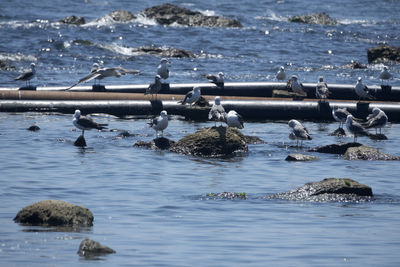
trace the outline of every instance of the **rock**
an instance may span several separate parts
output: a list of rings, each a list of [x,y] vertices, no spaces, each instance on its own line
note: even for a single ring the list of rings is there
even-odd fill
[[[16,69],[15,66],[10,65],[7,61],[1,60],[0,61],[0,68],[1,70],[10,71],[14,71]]]
[[[156,149],[166,150],[171,148],[171,147],[175,145],[175,141],[168,139],[164,137],[158,137],[149,142],[141,141],[136,142],[134,145],[136,147],[142,147],[155,150]]]
[[[90,258],[109,254],[116,253],[116,251],[106,246],[101,245],[100,243],[86,238],[80,244],[79,249],[77,253],[82,257]]]
[[[265,142],[263,140],[256,136],[250,136],[244,135],[245,140],[247,144],[264,144]]]
[[[247,199],[247,196],[245,192],[240,193],[236,192],[224,192],[222,193],[210,193],[206,195],[202,198],[207,200],[212,199],[214,200],[219,199],[229,200],[238,199]]]
[[[311,161],[318,160],[318,157],[314,156],[301,154],[295,153],[288,155],[285,160],[288,161]]]
[[[171,147],[171,151],[188,155],[202,156],[207,157],[218,157],[233,156],[237,152],[248,152],[248,147],[244,136],[237,128],[218,126],[220,127],[203,128],[192,134],[186,136],[180,140],[173,146]]]
[[[343,68],[358,69],[366,69],[368,68],[367,65],[365,65],[359,62],[353,60],[352,59],[350,63],[343,66]]]
[[[289,19],[290,22],[304,23],[308,24],[312,24],[331,25],[336,25],[338,24],[337,20],[333,19],[326,14],[327,13],[321,12],[323,13],[317,13],[306,15],[297,15],[290,18]]]
[[[237,20],[219,16],[206,16],[199,12],[191,10],[167,3],[149,8],[145,9],[142,13],[147,17],[151,19],[155,19],[159,24],[164,25],[170,25],[176,23],[182,25],[191,26],[214,27],[228,27],[241,28],[242,24]]]
[[[307,93],[299,93],[290,91],[282,90],[273,90],[272,93],[272,97],[279,98],[292,98],[297,100],[304,99],[306,96],[307,98]]]
[[[387,136],[383,134],[370,134],[368,137],[373,140],[388,140]]]
[[[78,137],[74,143],[74,146],[81,147],[86,147],[87,145],[85,139],[83,135],[82,135]]]
[[[334,154],[344,154],[350,146],[351,147],[358,147],[363,145],[359,143],[341,143],[337,144],[333,144],[321,146],[314,148],[308,151],[311,152],[325,153]]]
[[[400,62],[400,46],[398,47],[390,46],[386,46],[380,45],[380,46],[373,48],[368,49],[367,55],[368,59],[368,63],[384,63],[389,61],[393,61]]]
[[[39,131],[40,129],[40,127],[36,125],[33,125],[28,128],[27,129],[27,130],[32,131]]]
[[[371,201],[373,196],[372,189],[368,186],[361,184],[354,180],[346,178],[328,178],[321,181],[307,183],[303,186],[287,192],[275,194],[267,197],[273,199],[283,199],[301,201],[316,201],[320,202],[333,201],[346,202]]]
[[[400,157],[384,153],[379,151],[378,149],[362,145],[361,146],[348,148],[346,152],[343,157],[344,159],[351,160],[400,160]]]
[[[74,25],[78,26],[82,25],[86,23],[84,18],[79,16],[71,15],[73,16],[68,16],[58,21],[61,23]]]
[[[340,127],[339,128],[335,130],[335,131],[328,135],[331,136],[336,136],[341,137],[346,136],[346,133],[344,129]]]
[[[25,207],[19,211],[14,220],[17,223],[32,225],[47,226],[81,226],[85,227],[93,225],[93,220],[94,218],[92,212],[88,209],[84,207],[76,205],[66,202],[58,200],[44,200]]]
[[[114,11],[108,15],[115,21],[118,22],[127,22],[135,19],[138,18],[129,11],[125,10],[116,10],[118,11]]]
[[[132,52],[136,53],[140,53],[154,55],[161,57],[186,58],[195,58],[196,56],[191,52],[186,50],[173,48],[163,47],[143,46],[141,47],[132,49]]]

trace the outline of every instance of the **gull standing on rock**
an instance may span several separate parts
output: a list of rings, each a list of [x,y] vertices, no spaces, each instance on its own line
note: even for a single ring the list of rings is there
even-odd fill
[[[381,135],[381,128],[385,126],[388,120],[388,118],[384,111],[376,107],[374,107],[372,111],[372,114],[368,115],[367,120],[368,121],[363,124],[365,127],[366,128],[375,128],[376,133],[377,135],[377,130],[379,127],[379,132]]]
[[[357,122],[353,120],[353,116],[352,115],[348,115],[346,121],[346,126],[349,131],[354,134],[354,142],[356,142],[357,138],[357,136],[367,136],[371,135],[362,127],[362,125]]]
[[[160,75],[156,75],[155,78],[154,82],[149,85],[149,86],[146,90],[144,94],[144,95],[151,94],[153,98],[154,93],[155,95],[156,93],[156,98],[157,100],[157,95],[158,93],[161,89],[161,79]]]
[[[290,135],[289,134],[289,138],[293,140],[295,139],[297,142],[297,147],[298,145],[299,140],[301,140],[301,147],[302,145],[303,140],[312,140],[312,139],[308,131],[299,121],[293,119],[288,122],[289,127],[293,128],[292,129],[292,131]]]
[[[330,92],[328,88],[327,83],[323,80],[323,76],[320,76],[316,88],[316,98],[319,99],[323,100],[327,99],[330,94]]]
[[[234,110],[230,110],[226,116],[225,118],[226,120],[227,125],[230,127],[235,127],[239,129],[243,129],[244,127],[244,122],[242,116],[235,111]]]
[[[33,79],[36,73],[36,67],[35,63],[31,63],[30,66],[31,69],[24,72],[17,77],[13,79],[15,80],[26,81],[26,86],[30,86],[30,80]]]
[[[279,71],[276,74],[276,79],[279,81],[284,81],[286,79],[286,75],[285,71],[284,66],[281,66]]]
[[[391,75],[387,66],[384,66],[382,71],[379,76],[379,79],[381,79],[383,85],[383,83],[384,79],[387,83],[388,85],[388,80],[392,78],[392,75]]]
[[[214,103],[209,112],[208,119],[210,120],[214,120],[215,122],[215,127],[217,121],[222,122],[224,122],[225,121],[226,113],[222,105],[221,106],[220,97],[218,96],[216,96],[214,102]]]
[[[218,87],[223,89],[224,87],[224,74],[223,72],[219,72],[217,75],[211,74],[206,74],[205,76],[210,82],[215,84]]]
[[[156,135],[157,137],[158,131],[161,131],[163,137],[163,130],[165,130],[167,128],[168,124],[168,120],[167,111],[163,110],[162,112],[161,110],[160,116],[159,116],[155,118],[150,122],[148,123],[150,127],[152,127],[155,131],[156,129]]]
[[[158,75],[165,81],[168,77],[169,79],[169,70],[167,64],[169,62],[166,58],[162,58],[160,62],[160,65],[158,65],[157,70],[157,75]]]
[[[75,110],[75,112],[73,116],[73,123],[75,127],[82,130],[82,136],[84,136],[84,131],[87,130],[96,129],[100,130],[105,129],[108,124],[100,124],[95,122],[91,119],[87,117],[83,116],[81,116],[81,111],[79,110]]]
[[[187,93],[182,101],[178,101],[178,103],[182,103],[180,104],[185,105],[187,102],[191,106],[197,102],[200,98],[201,94],[201,90],[200,87],[193,87],[195,88]]]
[[[359,100],[363,99],[374,99],[374,98],[370,93],[370,91],[367,86],[362,83],[362,78],[360,77],[358,77],[357,83],[355,87],[355,91],[358,96],[359,96]]]

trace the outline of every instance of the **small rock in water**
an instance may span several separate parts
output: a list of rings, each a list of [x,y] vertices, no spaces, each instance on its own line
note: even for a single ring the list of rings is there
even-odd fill
[[[79,147],[83,147],[87,146],[85,139],[83,135],[81,135],[81,137],[80,135],[74,143],[75,146]]]
[[[237,193],[239,192],[225,192],[221,193],[210,193],[205,196],[206,199],[223,199],[227,200],[240,199],[247,199],[247,196],[245,192]]]
[[[77,16],[73,15],[72,16],[68,16],[60,20],[58,21],[66,24],[77,25],[77,26],[85,24],[85,19],[82,17]]]
[[[138,141],[133,145],[136,147],[142,147],[155,150],[156,149],[166,150],[175,145],[175,142],[172,140],[168,139],[164,137],[158,137],[149,142],[142,141]]]
[[[370,134],[368,137],[373,140],[388,140],[387,136],[383,134]]]
[[[36,131],[40,130],[40,127],[35,125],[33,125],[28,128],[27,129],[27,130],[32,131]]]
[[[116,251],[106,246],[102,245],[98,242],[85,238],[81,243],[79,247],[79,249],[77,253],[82,257],[89,258],[96,258],[96,257],[114,253],[116,253]]]
[[[294,153],[296,154],[289,154],[286,158],[285,160],[288,161],[311,161],[318,160],[318,157],[309,155],[300,154]]]
[[[335,131],[328,135],[331,136],[336,136],[341,137],[346,136],[346,133],[344,129],[340,127],[339,128],[335,130]]]
[[[355,147],[362,146],[362,144],[358,143],[341,143],[337,144],[331,144],[317,147],[308,151],[313,152],[324,153],[335,154],[344,154],[350,146],[351,147]]]
[[[379,151],[378,149],[362,145],[362,146],[348,148],[346,152],[343,157],[344,159],[351,160],[400,160],[400,157],[384,153]]]

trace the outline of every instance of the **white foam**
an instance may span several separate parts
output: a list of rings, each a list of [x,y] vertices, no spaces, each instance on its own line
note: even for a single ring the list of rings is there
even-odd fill
[[[35,56],[31,55],[25,55],[21,53],[0,53],[0,60],[5,61],[29,61],[27,62],[37,61],[37,59]]]

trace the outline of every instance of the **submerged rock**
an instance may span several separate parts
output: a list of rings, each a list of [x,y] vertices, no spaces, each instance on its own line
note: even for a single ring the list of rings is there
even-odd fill
[[[136,147],[142,147],[155,150],[156,149],[166,150],[171,148],[171,147],[175,145],[175,141],[168,139],[164,137],[158,137],[149,142],[142,141],[138,141],[133,145]]]
[[[237,20],[219,16],[206,16],[199,12],[189,10],[189,9],[166,3],[164,4],[145,9],[142,13],[147,17],[156,20],[158,24],[165,25],[170,25],[176,23],[182,25],[191,26],[214,27],[230,27],[241,28],[242,24]]]
[[[378,149],[362,145],[362,146],[348,148],[346,152],[343,157],[344,159],[351,160],[400,160],[400,157],[384,153],[379,151]]]
[[[141,47],[132,49],[132,52],[137,53],[141,53],[159,56],[160,57],[164,57],[183,58],[195,58],[196,56],[192,52],[182,49],[173,48],[165,47],[144,46],[143,46]]]
[[[40,129],[40,127],[36,125],[33,125],[28,128],[27,129],[27,130],[32,131],[39,131]]]
[[[317,13],[305,15],[297,15],[290,18],[289,19],[290,22],[304,23],[309,24],[313,24],[330,25],[334,25],[338,24],[337,20],[333,19],[328,15],[326,13],[322,12],[323,13]]]
[[[368,63],[384,63],[389,61],[393,61],[400,62],[400,45],[399,47],[391,46],[386,46],[380,45],[380,46],[368,49],[367,55],[368,59]]]
[[[138,18],[129,11],[125,10],[116,10],[118,11],[114,11],[108,15],[115,21],[118,22],[127,22],[135,19]]]
[[[351,201],[371,201],[373,196],[372,189],[368,186],[364,185],[354,180],[346,178],[327,178],[318,182],[313,182],[307,183],[303,186],[293,190],[276,194],[266,197],[272,199],[283,199],[299,201],[319,201],[317,202],[334,201],[344,202]]]
[[[350,146],[351,147],[358,147],[363,145],[359,143],[340,143],[338,144],[331,144],[317,147],[310,150],[308,151],[313,152],[323,153],[336,154],[344,154]]]
[[[353,60],[352,59],[350,63],[343,66],[343,68],[358,69],[366,69],[368,68],[367,65],[361,63]]]
[[[245,192],[237,193],[239,192],[225,192],[221,193],[210,193],[204,196],[203,199],[212,199],[216,200],[217,199],[227,200],[240,199],[247,199],[247,196]]]
[[[85,139],[83,135],[80,135],[76,140],[74,143],[74,146],[81,147],[86,147],[87,145]]]
[[[318,160],[319,158],[315,156],[301,154],[295,153],[288,155],[285,160],[288,161],[311,161]]]
[[[237,152],[248,152],[248,147],[244,136],[237,128],[218,126],[220,127],[203,128],[192,134],[187,135],[176,143],[171,149],[171,151],[188,155],[211,157],[218,157],[233,156]]]
[[[71,15],[73,16],[68,16],[58,21],[61,23],[75,25],[79,26],[84,24],[86,23],[84,18],[79,16]]]
[[[116,251],[106,246],[99,244],[101,243],[85,238],[80,244],[79,249],[77,253],[81,256],[87,258],[91,258],[99,256],[101,256],[109,254],[116,253]]]
[[[32,225],[47,226],[92,226],[94,218],[92,212],[88,209],[84,207],[76,205],[66,202],[58,200],[44,200],[25,207],[19,211],[14,220],[17,223]]]
[[[12,71],[16,69],[15,66],[10,65],[7,61],[1,60],[0,61],[0,68],[1,70]]]
[[[339,128],[335,130],[335,131],[328,135],[331,136],[336,136],[341,137],[346,136],[346,133],[344,129],[340,127]]]

